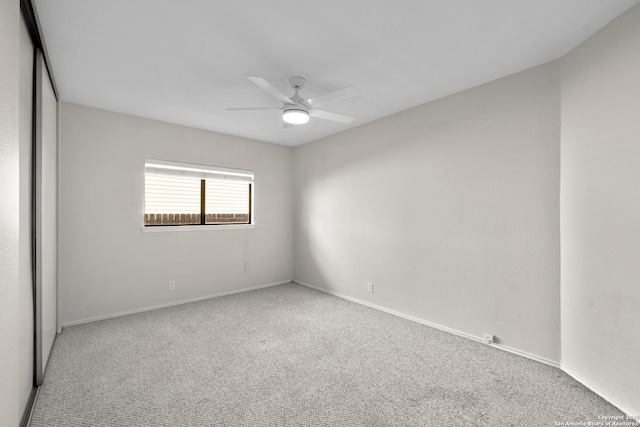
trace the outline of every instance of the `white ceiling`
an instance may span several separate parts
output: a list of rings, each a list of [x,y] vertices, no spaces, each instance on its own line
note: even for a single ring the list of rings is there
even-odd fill
[[[34,0],[60,98],[64,101],[286,145],[299,145],[516,72],[559,58],[640,0],[228,0]],[[354,84],[362,96],[322,108],[357,118],[349,125],[312,118],[309,124],[283,129],[281,113],[276,110],[256,111],[226,111],[224,107],[277,106],[282,104],[248,80],[245,76],[261,76],[289,95],[293,95],[286,78],[299,74],[309,79],[301,94],[305,99]]]

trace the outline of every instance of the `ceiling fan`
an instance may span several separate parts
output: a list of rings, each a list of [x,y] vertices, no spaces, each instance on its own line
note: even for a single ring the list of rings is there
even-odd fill
[[[353,97],[359,96],[360,92],[354,87],[350,86],[318,96],[313,98],[305,99],[300,96],[298,92],[303,88],[306,82],[305,78],[298,76],[289,77],[289,83],[295,92],[293,96],[289,97],[267,81],[260,77],[249,76],[249,79],[258,86],[283,103],[283,107],[257,107],[235,108],[225,108],[230,111],[249,110],[267,110],[274,109],[283,111],[284,128],[299,124],[304,124],[308,122],[310,117],[323,119],[347,124],[352,122],[355,118],[348,116],[318,109],[317,107],[338,102]]]

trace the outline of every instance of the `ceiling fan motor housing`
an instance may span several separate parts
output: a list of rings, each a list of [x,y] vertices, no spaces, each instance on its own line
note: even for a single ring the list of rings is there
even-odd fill
[[[308,114],[309,110],[309,109],[306,105],[301,102],[300,102],[296,104],[284,104],[283,111],[302,111]]]
[[[292,124],[305,124],[309,119],[309,107],[303,103],[303,98],[299,97],[298,91],[304,87],[306,80],[302,77],[294,76],[289,79],[289,83],[295,91],[294,96],[290,99],[295,102],[295,104],[285,103],[283,107],[283,118],[285,122]]]

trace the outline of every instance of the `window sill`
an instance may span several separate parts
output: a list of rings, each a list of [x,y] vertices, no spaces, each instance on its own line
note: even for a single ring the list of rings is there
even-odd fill
[[[255,224],[227,224],[225,225],[183,225],[173,226],[169,225],[161,226],[149,226],[151,227],[143,226],[141,227],[143,232],[167,232],[200,231],[226,230],[237,229],[251,229],[255,228]]]

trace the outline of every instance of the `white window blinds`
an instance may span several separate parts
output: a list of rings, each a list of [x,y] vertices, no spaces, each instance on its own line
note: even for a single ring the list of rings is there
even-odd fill
[[[153,213],[164,214],[179,213],[200,214],[201,188],[201,180],[197,178],[172,175],[167,175],[147,172],[145,175],[145,213]]]
[[[154,160],[146,160],[145,165],[145,226],[165,225],[250,224],[252,219],[253,172],[249,171]]]
[[[246,182],[236,181],[225,181],[206,179],[206,212],[237,213],[246,213],[249,209],[249,196]]]

